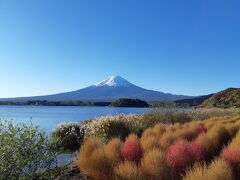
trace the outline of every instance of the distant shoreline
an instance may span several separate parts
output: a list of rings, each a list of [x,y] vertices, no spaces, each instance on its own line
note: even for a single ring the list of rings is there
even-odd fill
[[[91,107],[125,107],[142,108],[146,107],[153,108],[193,108],[192,106],[188,106],[183,104],[177,104],[174,102],[170,102],[150,101],[143,101],[139,99],[119,99],[115,101],[82,101],[78,100],[74,101],[53,101],[39,100],[19,101],[0,101],[0,106],[62,106],[67,107],[65,106]]]
[[[27,101],[17,102],[11,101],[0,101],[0,105],[11,106],[66,106],[71,106],[88,107],[115,107],[111,104],[116,101],[50,101],[42,100],[44,101],[36,100],[31,100]],[[140,103],[136,103],[134,104],[128,104],[131,105],[130,107],[141,107],[141,105]],[[118,106],[121,107],[127,107],[129,106]],[[139,102],[141,102],[140,100]],[[124,105],[126,105],[125,103]],[[148,107],[150,107],[149,105]]]
[[[105,106],[100,106],[94,105],[96,106],[92,105],[33,105],[17,104],[9,104],[3,105],[5,104],[0,104],[0,108],[2,106],[25,106],[40,107],[102,107],[117,108],[157,108],[155,107],[121,107]]]

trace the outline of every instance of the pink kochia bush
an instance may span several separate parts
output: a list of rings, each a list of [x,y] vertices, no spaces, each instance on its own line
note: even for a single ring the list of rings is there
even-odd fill
[[[137,163],[139,163],[143,155],[143,151],[141,147],[140,142],[138,140],[128,139],[130,140],[126,140],[122,148],[121,149],[120,155],[122,160],[125,161],[131,161]]]
[[[197,126],[197,130],[201,133],[205,133],[209,130],[203,125],[205,124],[202,123]]]
[[[203,161],[205,157],[204,158],[205,152],[205,151],[202,145],[199,144],[195,142],[190,142],[192,143],[189,143],[190,150],[193,157],[194,157],[195,161]]]
[[[237,179],[240,179],[240,150],[236,149],[229,148],[229,149],[224,150],[222,154],[221,153],[221,158],[229,163],[231,166],[235,175],[236,175]]]
[[[191,167],[195,162],[199,162],[203,160],[204,160],[204,153],[205,153],[204,149],[201,145],[194,142],[180,141],[179,141],[170,146],[170,147],[167,153],[167,159],[169,166],[176,170],[180,173],[184,173],[186,169]]]

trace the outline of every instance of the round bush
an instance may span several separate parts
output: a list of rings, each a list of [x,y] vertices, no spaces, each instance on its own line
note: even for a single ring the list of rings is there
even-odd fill
[[[122,148],[121,147],[121,152],[120,152],[122,160],[132,161],[136,163],[139,163],[143,155],[143,152],[140,144],[138,140],[134,140],[128,139],[130,140],[126,140]]]
[[[194,159],[192,156],[188,143],[183,141],[180,141],[175,143],[171,146],[170,147],[168,152],[167,155],[168,164],[175,169],[182,172],[183,171],[194,163]]]
[[[63,123],[59,124],[57,128],[52,132],[52,141],[58,148],[60,153],[61,152],[74,152],[78,150],[79,149],[84,138],[84,130],[79,123],[73,122],[69,122],[67,123]]]
[[[204,150],[202,146],[194,142],[192,143],[190,143],[186,141],[179,141],[170,146],[170,147],[168,151],[167,156],[168,163],[171,167],[175,169],[181,173],[185,172],[186,169],[192,166],[195,162],[200,161],[202,161],[204,158]]]
[[[99,129],[98,128],[97,133],[100,137],[104,137],[107,140],[118,137],[119,138],[122,140],[123,140],[127,137],[130,132],[129,128],[128,128],[124,122],[118,121],[105,121],[107,122],[103,122]]]

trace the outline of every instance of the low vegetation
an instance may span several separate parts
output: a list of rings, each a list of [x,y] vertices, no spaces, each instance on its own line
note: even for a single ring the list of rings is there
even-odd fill
[[[159,123],[163,124],[184,123],[194,121],[204,120],[213,117],[219,117],[228,115],[229,116],[237,112],[235,109],[216,109],[212,108],[210,109],[198,109],[196,110],[183,112],[172,110],[167,111],[165,108],[164,110],[158,109],[154,110],[148,113],[138,115],[134,114],[125,115],[123,114],[115,116],[107,116],[85,121],[83,123],[83,127],[85,131],[85,137],[95,137],[102,138],[106,141],[110,140],[109,139],[117,137],[124,140],[126,136],[131,133],[135,133],[139,136],[148,128],[150,128]]]
[[[103,142],[103,140],[98,138],[90,138],[86,139],[80,150],[79,155],[78,165],[81,171],[93,179],[100,180],[110,179],[123,180],[156,180],[160,179],[167,180],[193,180],[197,179],[216,180],[222,179],[225,180],[236,180],[240,178],[240,116],[223,116],[221,117],[214,117],[204,120],[197,118],[193,121],[168,123],[159,123],[145,130],[140,137],[135,134],[131,134],[124,140],[117,138],[112,139],[107,142]]]
[[[47,177],[51,177],[53,171],[50,171],[51,168],[56,166],[56,153],[44,131],[40,130],[38,126],[33,126],[31,122],[29,125],[23,124],[17,124],[11,121],[0,121],[0,179],[17,179],[22,178],[29,179],[33,179],[39,176],[39,175]],[[49,169],[48,172],[44,170]]]
[[[114,107],[149,107],[149,104],[146,102],[139,99],[119,99],[115,101],[110,104],[109,106]]]
[[[58,153],[72,153],[78,150],[79,149],[84,138],[84,130],[79,123],[73,122],[68,122],[66,123],[62,123],[58,125],[56,129],[52,132],[51,137],[51,142],[52,146],[54,146]]]
[[[236,107],[240,107],[240,88],[230,88],[228,89],[215,94],[209,98],[210,99],[205,100],[201,106],[206,107],[214,107],[223,108]]]

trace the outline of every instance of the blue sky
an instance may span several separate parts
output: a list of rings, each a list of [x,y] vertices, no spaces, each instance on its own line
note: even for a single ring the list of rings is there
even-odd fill
[[[100,81],[112,75],[120,75],[135,84],[145,88],[178,94],[197,95],[212,93],[230,87],[240,87],[240,4],[238,0],[186,0],[182,1],[176,0],[167,0],[163,1],[155,0],[123,0],[119,1],[109,0],[23,0],[0,0],[0,97],[24,96],[49,94],[79,89]]]

